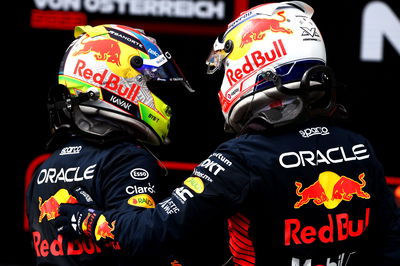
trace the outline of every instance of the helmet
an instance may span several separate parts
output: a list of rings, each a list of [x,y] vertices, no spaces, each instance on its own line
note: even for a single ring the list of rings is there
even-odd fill
[[[260,5],[242,13],[239,17],[229,24],[225,33],[217,38],[206,62],[208,66],[207,73],[212,74],[219,69],[224,68],[224,78],[218,95],[225,120],[225,127],[226,131],[240,132],[253,118],[260,117],[270,125],[277,127],[291,122],[298,118],[307,110],[314,114],[330,112],[333,105],[333,74],[326,65],[326,56],[324,42],[318,29],[311,18],[313,11],[312,7],[300,1],[290,1],[292,2],[273,3]],[[328,101],[321,105],[322,95],[329,96]]]
[[[49,100],[49,107],[54,131],[64,127],[70,127],[71,124],[81,132],[86,133],[92,136],[105,137],[116,132],[123,132],[134,136],[141,141],[156,145],[169,142],[168,133],[171,114],[171,108],[155,95],[158,85],[164,83],[163,90],[178,85],[182,85],[191,91],[190,86],[168,52],[163,53],[154,39],[146,35],[142,30],[120,25],[115,25],[86,26],[79,26],[75,28],[75,39],[66,51],[60,67],[58,88],[64,87],[62,97],[54,96],[55,92],[50,93]],[[53,118],[62,116],[69,118],[62,120]]]

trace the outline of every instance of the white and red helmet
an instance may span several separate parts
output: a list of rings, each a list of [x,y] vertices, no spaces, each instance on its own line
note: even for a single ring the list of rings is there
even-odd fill
[[[242,12],[240,16],[230,23],[225,33],[217,38],[207,62],[208,68],[207,73],[212,74],[222,67],[225,73],[219,93],[219,98],[226,123],[226,131],[240,132],[251,117],[262,111],[267,121],[272,125],[279,125],[284,124],[298,117],[305,107],[305,99],[310,100],[310,97],[301,97],[307,89],[304,87],[323,82],[311,80],[317,76],[327,78],[326,55],[324,42],[320,32],[311,18],[313,14],[313,8],[307,4],[299,1],[263,4]]]

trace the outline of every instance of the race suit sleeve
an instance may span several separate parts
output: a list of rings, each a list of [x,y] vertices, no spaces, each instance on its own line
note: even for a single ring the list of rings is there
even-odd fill
[[[378,182],[378,192],[377,213],[378,211],[377,217],[380,217],[379,222],[377,235],[381,237],[378,241],[382,243],[380,246],[382,250],[380,251],[381,257],[377,261],[379,266],[392,266],[399,265],[400,259],[400,209],[396,207],[395,201],[393,197],[393,193],[389,189],[383,177]]]
[[[374,201],[376,213],[375,217],[378,217],[373,223],[375,222],[372,227],[376,229],[374,241],[380,244],[373,245],[370,254],[376,254],[375,262],[377,266],[394,266],[399,265],[400,259],[400,209],[396,206],[393,194],[390,190],[386,182],[383,166],[380,163],[376,156],[372,146],[367,141],[365,146],[368,146],[374,159],[375,164],[374,169],[376,178],[375,182]]]
[[[166,198],[153,209],[129,210],[111,210],[103,213],[107,221],[115,223],[115,238],[124,249],[128,249],[131,255],[145,254],[160,250],[165,251],[169,248],[173,247],[173,243],[192,233],[213,221],[220,221],[234,214],[248,192],[250,179],[247,168],[243,163],[238,149],[230,145],[221,147],[194,169],[192,176],[186,179],[181,186],[175,189],[170,197]]]
[[[137,147],[127,146],[129,147],[115,147],[113,151],[105,158],[102,167],[99,172],[95,188],[97,190],[94,194],[100,195],[99,199],[101,207],[104,210],[137,207],[154,208],[156,203],[159,199],[156,194],[159,184],[159,167],[155,159],[144,149]]]

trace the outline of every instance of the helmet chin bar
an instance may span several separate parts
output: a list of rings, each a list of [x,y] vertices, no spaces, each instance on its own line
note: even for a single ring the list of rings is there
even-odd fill
[[[336,102],[336,82],[333,71],[329,67],[322,65],[318,65],[310,68],[303,74],[300,84],[297,88],[289,88],[283,85],[282,84],[281,77],[272,70],[267,70],[261,74],[264,78],[264,79],[273,83],[278,91],[289,96],[298,96],[303,99],[307,112],[311,115],[329,115],[334,111]]]
[[[89,88],[87,92],[82,92],[76,97],[71,97],[67,87],[61,84],[58,84],[50,88],[47,101],[47,106],[49,113],[50,125],[52,133],[56,131],[61,128],[70,128],[72,123],[73,115],[72,115],[74,108],[80,104],[91,100],[95,101],[99,99],[100,93],[98,89],[94,87]]]
[[[310,68],[304,73],[300,81],[294,81],[283,85],[281,76],[277,75],[273,69],[269,69],[261,74],[265,80],[271,82],[275,85],[266,89],[248,94],[238,103],[236,112],[244,112],[241,121],[235,121],[236,119],[230,116],[230,118],[225,125],[225,131],[239,133],[250,124],[256,121],[264,121],[270,127],[278,127],[315,116],[331,116],[337,108],[336,101],[336,85],[334,75],[330,68],[322,65],[318,65]],[[281,107],[276,108],[269,105],[277,100],[282,102]],[[243,106],[249,106],[246,110]]]
[[[68,90],[64,85],[58,84],[58,85],[50,89],[48,101],[48,106],[47,104],[49,110],[61,110],[65,108],[69,111],[72,111],[73,106],[76,106],[87,101],[92,100],[94,101],[99,99],[100,93],[98,89],[94,87],[90,87],[86,92],[79,93],[77,97],[72,98]],[[58,100],[59,97],[62,100]]]
[[[86,92],[81,93],[75,97],[72,98],[68,90],[64,85],[58,84],[49,90],[48,102],[47,106],[49,111],[51,129],[53,136],[72,130],[76,133],[78,132],[87,139],[101,143],[107,141],[126,137],[127,135],[135,138],[142,142],[153,145],[160,145],[162,142],[154,131],[142,121],[107,110],[85,106],[84,102],[91,101],[95,101],[99,99],[100,93],[98,88],[94,87],[89,88]],[[168,144],[170,139],[166,138],[163,143]],[[53,140],[49,140],[48,146],[53,145]]]

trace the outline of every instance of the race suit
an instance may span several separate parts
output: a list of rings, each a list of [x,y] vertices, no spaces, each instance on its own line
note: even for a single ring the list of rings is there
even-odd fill
[[[37,265],[117,265],[130,262],[130,265],[140,265],[153,264],[157,265],[156,258],[130,258],[121,252],[118,242],[114,241],[114,228],[113,224],[103,230],[100,239],[106,238],[110,240],[107,246],[102,246],[85,237],[75,240],[69,240],[58,234],[54,225],[54,220],[58,215],[58,208],[61,203],[74,203],[78,200],[73,196],[72,189],[78,186],[90,194],[98,208],[106,210],[114,209],[125,210],[148,208],[154,208],[156,203],[159,199],[159,183],[160,169],[154,157],[140,145],[129,142],[123,142],[100,146],[74,137],[64,146],[53,153],[37,170],[30,184],[27,194],[27,211],[33,243],[34,252],[37,258]]]
[[[216,221],[227,220],[230,235],[229,245],[234,265],[324,266],[400,265],[399,216],[392,196],[385,182],[383,170],[369,142],[363,137],[346,129],[323,122],[308,122],[302,126],[282,129],[267,133],[244,134],[222,144],[206,159],[195,168],[191,176],[167,198],[153,208],[138,212],[127,209],[102,212],[107,221],[115,224],[115,239],[132,254],[139,254],[171,248],[178,240],[189,237],[194,240],[201,230],[211,226]],[[198,249],[198,256],[207,253],[207,249]]]

